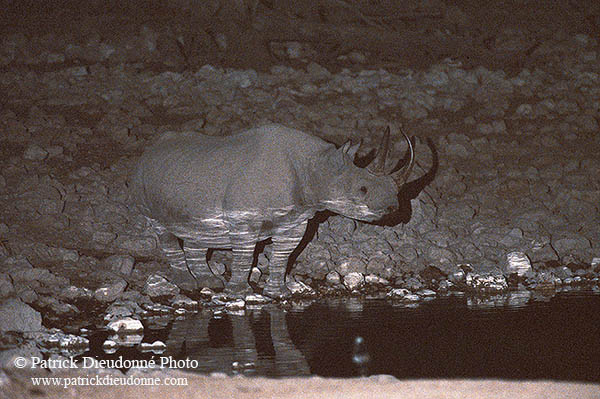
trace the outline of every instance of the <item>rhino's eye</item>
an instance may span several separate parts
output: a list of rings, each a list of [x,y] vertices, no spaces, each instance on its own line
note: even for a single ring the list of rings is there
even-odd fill
[[[366,194],[368,190],[367,189],[365,186],[361,186],[359,190],[364,194]]]

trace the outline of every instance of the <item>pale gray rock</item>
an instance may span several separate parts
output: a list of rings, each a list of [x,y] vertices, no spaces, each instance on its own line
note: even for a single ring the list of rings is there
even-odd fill
[[[126,275],[130,275],[132,273],[135,261],[134,257],[127,255],[112,255],[104,259],[103,263],[113,271]]]
[[[336,286],[340,284],[341,282],[341,277],[339,273],[335,271],[332,271],[327,274],[326,279],[327,283],[331,285]]]
[[[33,332],[40,331],[44,329],[41,324],[42,320],[40,313],[36,311],[28,305],[24,303],[20,300],[15,298],[9,298],[0,305],[0,331]]]
[[[23,154],[23,157],[28,160],[35,161],[41,161],[47,158],[49,154],[46,150],[39,146],[35,144],[30,144],[25,150]]]
[[[100,287],[95,290],[94,295],[95,299],[101,302],[112,302],[118,298],[125,290],[128,284],[124,279],[113,277],[111,281]]]

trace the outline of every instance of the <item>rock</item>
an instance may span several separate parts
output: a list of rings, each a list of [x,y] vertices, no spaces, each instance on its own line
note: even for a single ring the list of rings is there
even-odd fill
[[[144,342],[140,343],[139,347],[141,352],[152,352],[158,354],[159,354],[163,353],[166,349],[166,345],[164,342],[160,341],[157,340],[152,343],[146,343]]]
[[[398,288],[390,290],[387,294],[387,297],[391,298],[400,299],[405,297],[405,296],[410,294],[410,291],[404,288]]]
[[[432,297],[437,295],[438,294],[434,291],[430,289],[422,289],[417,292],[417,296],[418,295],[422,297]]]
[[[410,293],[403,297],[403,300],[407,302],[417,302],[421,300],[421,298],[419,295]]]
[[[300,281],[291,281],[286,283],[286,285],[293,295],[315,295],[315,292],[311,287],[304,283]]]
[[[260,280],[262,274],[261,270],[257,267],[253,267],[250,274],[249,281],[255,284],[258,284]]]
[[[171,283],[167,279],[162,276],[157,274],[153,274],[148,277],[144,286],[144,293],[152,298],[161,297],[165,296],[168,297],[172,297],[180,293],[180,289],[176,285]]]
[[[32,332],[44,330],[41,323],[42,319],[40,313],[36,311],[28,305],[24,303],[20,300],[15,298],[9,298],[0,305],[0,331],[4,332],[8,331],[25,332]]]
[[[555,250],[561,255],[569,255],[579,251],[590,249],[591,247],[590,241],[585,237],[578,235],[569,235],[563,237],[557,238],[552,240],[552,245]]]
[[[343,282],[347,289],[351,291],[358,289],[363,285],[365,281],[364,276],[360,273],[356,272],[353,272],[346,274],[343,279]]]
[[[115,353],[118,349],[118,343],[111,339],[106,339],[103,343],[102,348],[105,353],[110,354],[111,354]]]
[[[564,281],[566,279],[572,277],[573,273],[572,273],[571,269],[565,266],[560,266],[562,267],[558,267],[553,270],[554,275]]]
[[[177,294],[176,296],[172,298],[170,302],[172,307],[177,308],[182,308],[188,310],[194,310],[199,308],[199,302],[181,294]]]
[[[112,302],[118,298],[125,290],[127,286],[127,282],[120,278],[113,278],[113,280],[107,284],[95,290],[94,294],[94,298],[99,301],[104,302]]]
[[[34,161],[40,161],[46,159],[48,156],[48,152],[39,146],[35,144],[33,144],[28,146],[25,150],[23,154],[23,158]]]
[[[594,271],[596,272],[600,272],[600,257],[594,257],[591,262],[591,266]]]
[[[111,270],[125,275],[129,275],[132,273],[135,261],[134,257],[127,255],[112,255],[104,259],[103,263],[108,266]]]
[[[107,327],[108,329],[120,334],[138,333],[144,330],[143,326],[140,320],[134,319],[130,317],[125,317],[108,323]]]
[[[481,275],[473,273],[467,273],[465,280],[466,285],[477,291],[486,292],[497,292],[504,291],[508,289],[508,284],[506,280],[503,275],[495,274],[491,274]]]
[[[5,370],[16,370],[16,364],[28,370],[33,369],[33,359],[43,359],[44,356],[38,347],[34,342],[29,342],[18,348],[0,351],[0,369]],[[23,363],[15,362],[19,358],[24,359]]]
[[[0,300],[1,300],[11,295],[15,292],[14,287],[10,278],[6,273],[0,273]]]
[[[245,308],[246,304],[244,300],[242,299],[236,299],[232,301],[230,301],[225,303],[225,308],[228,310],[240,310]]]
[[[506,261],[504,271],[505,275],[510,275],[516,273],[520,277],[526,273],[532,270],[531,263],[527,255],[521,252],[512,252],[506,255]]]
[[[345,276],[351,273],[366,273],[366,265],[361,259],[354,257],[343,260],[339,265],[337,265],[335,269],[341,276]]]
[[[328,273],[326,277],[326,282],[331,285],[336,286],[340,284],[341,282],[341,278],[339,273],[335,271],[332,271]]]
[[[423,284],[418,278],[414,277],[410,277],[405,281],[404,285],[406,288],[414,292],[420,290],[423,286]]]
[[[245,300],[248,305],[258,305],[265,304],[270,302],[270,299],[262,295],[258,294],[250,294],[245,297]]]

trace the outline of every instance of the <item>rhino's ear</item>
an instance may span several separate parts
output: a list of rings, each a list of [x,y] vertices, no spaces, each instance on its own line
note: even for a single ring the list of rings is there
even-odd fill
[[[351,144],[351,141],[347,141],[342,147],[342,151],[347,155],[348,155],[353,161],[355,156],[361,145],[361,141],[354,145]]]
[[[358,143],[354,145],[352,145],[351,141],[347,141],[340,149],[341,153],[347,155],[353,161],[356,154],[361,144],[361,142]]]

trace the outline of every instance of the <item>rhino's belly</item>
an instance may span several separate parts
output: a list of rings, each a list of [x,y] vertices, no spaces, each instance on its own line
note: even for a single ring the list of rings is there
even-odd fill
[[[198,245],[209,248],[231,248],[231,243],[229,233],[231,232],[222,219],[197,219],[184,222],[179,222],[169,223],[164,226],[167,230],[182,240],[192,242]]]

